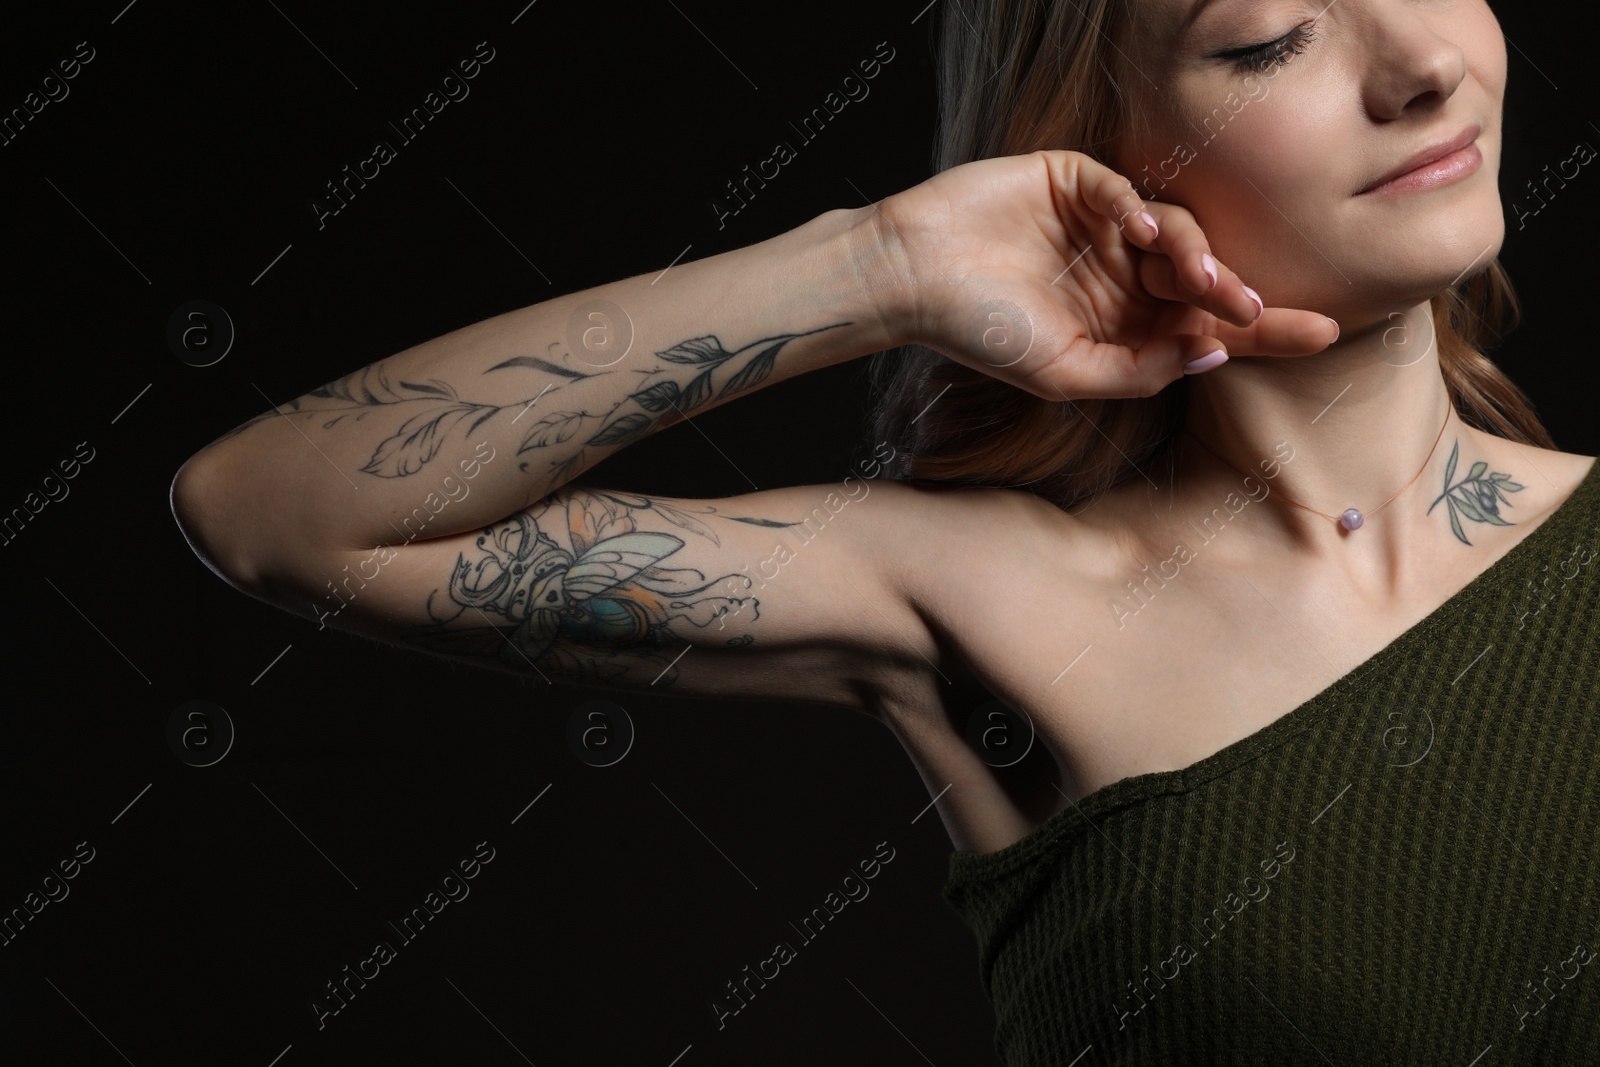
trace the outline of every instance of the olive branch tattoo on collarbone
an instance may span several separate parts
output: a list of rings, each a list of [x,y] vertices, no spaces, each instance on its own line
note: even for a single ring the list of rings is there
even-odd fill
[[[517,450],[517,456],[566,442],[593,423],[594,431],[570,457],[549,460],[551,484],[562,486],[586,466],[586,447],[620,445],[687,418],[690,412],[755,387],[769,378],[779,354],[794,339],[852,324],[843,321],[808,331],[766,337],[731,351],[714,334],[691,338],[654,354],[663,362],[654,368],[635,370],[649,380],[686,366],[698,370],[685,387],[666,377],[629,393],[602,414],[573,409],[555,412],[529,425]],[[568,385],[614,373],[610,370],[580,371],[538,356],[514,355],[482,373],[521,368],[555,376],[563,385],[548,380],[536,395],[505,405],[462,400],[453,385],[439,378],[392,383],[381,360],[312,390],[287,404],[293,413],[335,413],[321,427],[329,430],[348,416],[357,422],[376,410],[404,403],[421,407],[378,445],[360,472],[380,477],[405,477],[420,471],[455,433],[465,438],[500,413],[517,407],[516,423],[536,402]],[[280,415],[274,410],[246,422],[217,440],[222,441],[261,421]],[[728,375],[718,388],[712,382],[718,371]],[[519,460],[518,469],[527,473],[530,460]],[[617,414],[630,404],[641,409]],[[308,399],[330,403],[302,403]]]
[[[1485,477],[1489,465],[1483,461],[1475,462],[1465,476],[1452,487],[1451,482],[1457,468],[1459,445],[1458,440],[1452,448],[1444,476],[1444,492],[1430,504],[1427,515],[1442,501],[1446,502],[1452,529],[1456,537],[1464,544],[1470,545],[1460,521],[1462,514],[1471,521],[1501,526],[1517,525],[1502,518],[1499,512],[1500,502],[1513,506],[1506,494],[1523,490],[1526,486],[1512,481],[1509,474],[1494,472]]]
[[[714,585],[747,592],[753,580],[737,572],[710,580],[696,567],[664,567],[662,562],[685,546],[685,540],[669,533],[639,530],[634,515],[647,511],[690,534],[721,544],[714,530],[686,511],[651,497],[575,488],[483,529],[474,541],[474,559],[459,553],[445,588],[432,590],[425,604],[431,622],[404,641],[443,654],[486,658],[515,671],[553,672],[564,679],[670,685],[678,679],[676,666],[688,633],[726,627],[727,618],[747,612],[750,622],[760,617],[757,598],[709,594]],[[758,526],[781,528],[799,524],[723,514],[705,504],[695,513]],[[725,640],[726,647],[750,646],[755,639],[749,632]],[[550,534],[564,526],[573,550],[564,549]],[[448,626],[471,611],[484,625]]]

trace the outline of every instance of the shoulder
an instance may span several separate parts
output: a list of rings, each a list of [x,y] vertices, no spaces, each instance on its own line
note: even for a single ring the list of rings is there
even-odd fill
[[[1007,527],[1022,525],[1030,527],[1071,519],[1067,513],[1035,494],[1021,489],[985,486],[969,486],[920,480],[884,479],[871,484],[879,486],[894,500],[894,508],[908,517],[937,522],[952,532],[990,528],[997,524]]]
[[[1115,525],[1085,521],[1026,489],[958,486],[920,481],[899,480],[883,483],[885,505],[873,532],[879,564],[890,575],[899,593],[933,631],[960,643],[961,633],[983,627],[994,612],[1012,611],[1025,603],[1034,608],[1055,598],[1070,599],[1073,592],[1119,571],[1114,562],[1125,554],[1121,539],[1126,535]]]
[[[936,560],[949,564],[959,561],[970,567],[1013,558],[1016,549],[1035,542],[1049,543],[1075,529],[1088,529],[1065,511],[1033,493],[1014,488],[967,486],[912,480],[884,480],[871,490],[885,496],[880,521],[893,528],[888,544],[909,565]]]
[[[1537,522],[1552,515],[1566,503],[1588,479],[1596,461],[1596,457],[1526,445],[1485,434],[1480,439],[1483,460],[1489,464],[1483,475],[1505,484],[1519,485],[1516,496],[1509,498],[1523,518]],[[1469,457],[1464,451],[1454,473],[1458,483],[1476,463],[1467,463]],[[1439,485],[1435,491],[1447,488]]]

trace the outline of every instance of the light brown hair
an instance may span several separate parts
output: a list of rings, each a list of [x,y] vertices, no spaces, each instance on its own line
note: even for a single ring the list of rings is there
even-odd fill
[[[889,440],[897,451],[889,476],[970,485],[1025,487],[1065,510],[1092,499],[1165,455],[1182,425],[1189,383],[1183,378],[1150,397],[1053,401],[1035,395],[914,344],[870,356],[869,371],[875,394],[871,440]],[[945,0],[938,45],[938,124],[933,162],[935,173],[973,160],[1050,149],[1072,148],[1111,166],[1102,153],[1123,133],[1144,122],[1121,87],[1139,75],[1132,58],[1129,13],[1135,0]],[[1512,441],[1552,449],[1557,447],[1526,396],[1481,350],[1514,327],[1520,310],[1508,277],[1498,260],[1431,299],[1441,372],[1456,410],[1466,424]]]

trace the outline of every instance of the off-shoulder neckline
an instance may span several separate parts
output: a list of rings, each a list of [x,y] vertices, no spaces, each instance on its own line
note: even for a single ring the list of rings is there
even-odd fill
[[[1184,793],[1264,755],[1315,725],[1333,708],[1369,690],[1382,673],[1419,643],[1425,643],[1458,616],[1476,610],[1484,597],[1495,595],[1494,580],[1562,534],[1573,514],[1587,506],[1600,507],[1600,461],[1591,458],[1591,465],[1576,487],[1534,529],[1422,619],[1321,691],[1267,725],[1184,768],[1131,775],[1108,784],[1052,815],[1014,843],[990,852],[953,851],[949,858],[950,882],[982,880],[1000,876],[1030,862],[1073,829],[1082,830],[1099,816],[1163,795]]]

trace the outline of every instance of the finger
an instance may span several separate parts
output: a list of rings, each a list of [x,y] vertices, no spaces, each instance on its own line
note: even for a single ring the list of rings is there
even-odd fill
[[[1218,321],[1214,331],[1230,353],[1237,355],[1272,356],[1291,356],[1315,354],[1324,350],[1337,339],[1339,332],[1337,323],[1325,315],[1299,309],[1269,307],[1251,326],[1239,327]]]
[[[1204,292],[1196,292],[1181,281],[1178,265],[1170,258],[1159,254],[1140,256],[1139,271],[1141,284],[1148,293],[1160,299],[1190,304],[1236,326],[1245,327],[1255,322],[1262,310],[1236,276],[1224,266],[1213,261],[1210,267],[1219,274],[1219,285]]]
[[[1079,159],[1079,183],[1085,202],[1098,213],[1116,223],[1134,245],[1156,255],[1141,257],[1140,270],[1164,271],[1164,294],[1151,292],[1163,298],[1193,302],[1223,320],[1243,327],[1255,321],[1265,309],[1264,301],[1227,266],[1218,262],[1210,251],[1209,244],[1192,214],[1182,206],[1143,201],[1129,180],[1087,156]]]
[[[1142,257],[1139,264],[1140,279],[1146,290],[1159,298],[1189,303],[1237,326],[1247,326],[1255,321],[1265,309],[1264,301],[1227,266],[1212,257],[1203,235],[1186,210],[1170,205],[1151,204],[1150,208],[1163,213],[1161,234],[1152,250],[1153,254]],[[1212,273],[1219,279],[1214,286],[1208,284]]]
[[[1053,391],[1063,399],[1131,398],[1152,396],[1184,376],[1206,372],[1226,363],[1227,355],[1219,338],[1200,334],[1177,334],[1154,338],[1136,350],[1126,346],[1095,342],[1087,337],[1078,337],[1034,382],[1042,380],[1043,390],[1031,382],[1024,387],[1051,400]]]
[[[1192,294],[1218,294],[1230,291],[1228,284],[1231,272],[1221,269],[1201,228],[1191,212],[1179,205],[1150,202],[1143,209],[1156,218],[1159,230],[1154,246],[1171,261],[1178,284]],[[1246,305],[1254,316],[1254,303]]]
[[[1128,179],[1087,156],[1077,158],[1079,194],[1091,210],[1117,225],[1128,239],[1140,248],[1155,249],[1160,235],[1160,223]]]

